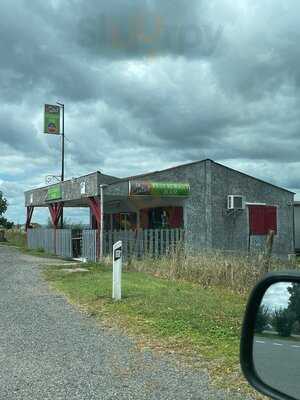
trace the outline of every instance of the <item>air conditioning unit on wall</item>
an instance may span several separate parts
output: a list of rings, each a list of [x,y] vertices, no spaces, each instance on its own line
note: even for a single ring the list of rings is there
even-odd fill
[[[244,196],[238,195],[228,195],[227,200],[227,209],[230,210],[241,210],[245,209],[245,201]]]

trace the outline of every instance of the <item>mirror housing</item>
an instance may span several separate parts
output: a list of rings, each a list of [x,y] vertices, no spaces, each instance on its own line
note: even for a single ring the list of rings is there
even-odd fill
[[[240,362],[243,374],[251,385],[257,390],[263,394],[277,400],[300,400],[293,397],[270,386],[261,379],[257,373],[254,364],[253,351],[256,317],[264,296],[267,290],[271,285],[284,282],[289,283],[296,283],[300,284],[300,273],[293,271],[287,271],[285,272],[277,272],[269,273],[255,286],[250,295],[246,308],[242,329],[240,347]],[[300,366],[300,357],[299,359],[299,368]]]

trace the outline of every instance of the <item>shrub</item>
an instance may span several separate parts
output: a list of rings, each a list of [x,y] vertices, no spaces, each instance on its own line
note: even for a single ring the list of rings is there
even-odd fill
[[[255,324],[255,332],[260,333],[262,333],[268,326],[270,322],[270,315],[269,310],[265,305],[261,305],[257,314]]]
[[[294,312],[290,311],[287,309],[281,309],[275,311],[273,317],[273,325],[277,331],[279,336],[285,337],[289,337],[291,334],[293,325],[295,321],[296,316]]]

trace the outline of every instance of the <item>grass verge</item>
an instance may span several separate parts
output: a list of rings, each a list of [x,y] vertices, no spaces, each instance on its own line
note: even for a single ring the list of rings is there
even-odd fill
[[[2,244],[4,244],[14,246],[16,246],[23,249],[23,248],[27,248],[27,244],[26,233],[18,230],[17,230],[10,229],[5,231],[5,237],[7,241]]]
[[[128,334],[134,337],[139,347],[149,347],[157,350],[175,352],[183,357],[182,360],[195,367],[207,368],[214,382],[217,386],[235,389],[244,393],[253,393],[242,377],[239,368],[239,340],[242,317],[246,300],[245,296],[226,289],[218,288],[205,288],[197,284],[181,281],[172,281],[156,277],[140,272],[123,272],[122,280],[123,298],[121,302],[111,301],[112,272],[110,267],[91,264],[84,264],[91,272],[68,274],[64,273],[61,267],[50,267],[45,272],[46,278],[57,290],[63,292],[72,303],[78,305],[90,314],[101,319],[105,323],[122,329]]]
[[[45,258],[52,258],[56,259],[69,260],[69,259],[62,257],[56,255],[52,253],[47,253],[43,248],[35,249],[29,249],[27,246],[27,242],[26,233],[22,231],[16,230],[10,229],[12,230],[6,230],[5,235],[6,241],[0,244],[0,245],[5,246],[10,246],[18,248],[22,253]]]

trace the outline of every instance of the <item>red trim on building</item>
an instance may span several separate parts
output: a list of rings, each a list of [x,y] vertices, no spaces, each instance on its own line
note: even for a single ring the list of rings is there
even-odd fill
[[[249,208],[249,215],[250,235],[267,235],[270,230],[273,230],[277,235],[277,208],[274,206],[255,205],[251,205]]]
[[[55,228],[57,228],[58,223],[61,217],[63,208],[63,203],[55,203],[49,205],[49,209],[51,217],[52,222]]]
[[[181,207],[171,207],[170,210],[170,219],[169,224],[171,229],[175,229],[180,228],[183,226],[183,208]]]
[[[97,226],[96,228],[97,230],[100,226],[100,221],[101,213],[99,201],[97,198],[93,197],[88,197],[87,200],[92,213],[92,216],[95,218]]]
[[[27,231],[30,225],[34,209],[34,206],[27,206],[27,215],[26,220],[25,231]]]
[[[92,215],[92,227],[97,230],[96,235],[96,255],[97,259],[99,259],[100,253],[100,231],[99,233],[101,218],[101,212],[99,199],[95,197],[88,197],[87,199]]]

